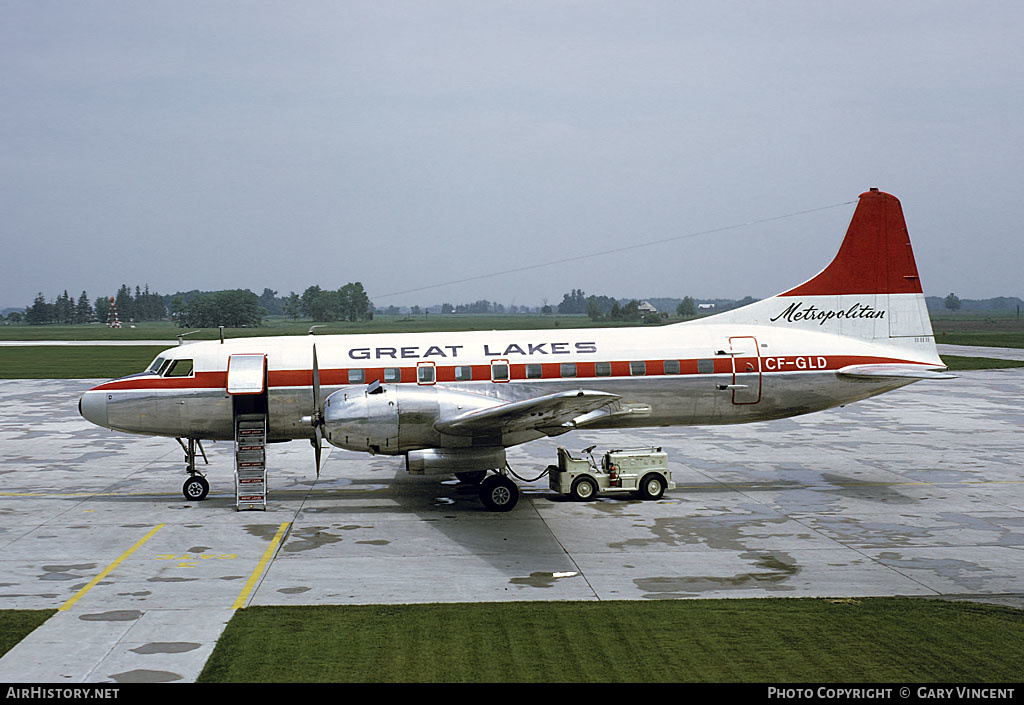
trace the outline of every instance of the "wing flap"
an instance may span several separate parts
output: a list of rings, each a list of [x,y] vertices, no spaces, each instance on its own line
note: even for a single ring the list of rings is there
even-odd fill
[[[883,363],[882,364],[853,365],[841,368],[835,373],[840,376],[862,379],[885,379],[890,378],[917,379],[953,379],[957,376],[946,373],[944,368],[936,368],[935,366],[906,364]]]
[[[507,403],[470,411],[451,418],[440,419],[434,423],[434,428],[443,433],[454,435],[473,435],[499,431],[507,433],[534,429],[550,435],[570,430],[572,420],[620,399],[618,395],[597,391],[579,390],[577,391],[561,392],[520,401]]]

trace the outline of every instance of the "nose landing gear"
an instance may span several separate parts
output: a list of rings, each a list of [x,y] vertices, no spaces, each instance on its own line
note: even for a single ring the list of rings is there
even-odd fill
[[[189,437],[186,445],[181,438],[175,438],[185,452],[186,471],[189,475],[182,487],[182,492],[185,499],[189,501],[200,501],[205,499],[209,492],[209,484],[205,477],[196,470],[196,447],[202,456],[205,464],[209,464],[200,440]]]

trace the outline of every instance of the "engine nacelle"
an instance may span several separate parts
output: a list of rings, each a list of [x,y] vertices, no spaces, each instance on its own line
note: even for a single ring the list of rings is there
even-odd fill
[[[324,402],[325,437],[329,443],[345,449],[390,455],[400,454],[411,450],[459,445],[459,439],[446,438],[434,428],[434,423],[440,418],[494,405],[500,402],[490,397],[427,386],[418,387],[377,385],[371,386],[360,385],[345,387],[329,395]]]
[[[506,453],[503,447],[489,448],[441,449],[436,448],[408,451],[406,458],[406,467],[409,474],[417,475],[446,474],[476,472],[502,468],[506,466]]]

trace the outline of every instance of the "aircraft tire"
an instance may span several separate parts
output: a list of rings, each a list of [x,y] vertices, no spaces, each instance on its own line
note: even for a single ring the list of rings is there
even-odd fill
[[[589,501],[595,499],[599,489],[597,484],[590,476],[583,476],[576,479],[571,486],[571,494],[572,498],[578,501]]]
[[[639,494],[642,500],[655,500],[659,499],[663,496],[665,489],[665,484],[662,476],[656,473],[649,473],[642,478],[640,485]]]
[[[207,497],[209,490],[209,484],[206,479],[199,475],[189,476],[183,485],[182,490],[185,499],[191,501],[202,501]]]
[[[519,497],[519,490],[515,483],[503,475],[492,475],[484,480],[480,485],[479,498],[488,511],[503,512],[511,511],[517,504]]]

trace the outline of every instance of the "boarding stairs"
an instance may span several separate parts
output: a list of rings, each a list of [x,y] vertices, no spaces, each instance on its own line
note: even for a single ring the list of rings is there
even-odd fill
[[[266,445],[267,425],[267,416],[263,414],[238,414],[236,418],[236,450],[235,454],[236,464],[235,477],[236,499],[236,510],[266,510],[267,498]]]

